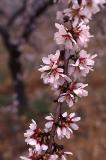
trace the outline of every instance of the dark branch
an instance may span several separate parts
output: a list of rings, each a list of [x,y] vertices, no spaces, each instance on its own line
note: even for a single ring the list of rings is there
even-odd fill
[[[52,154],[52,146],[54,142],[55,135],[57,126],[55,125],[58,123],[61,112],[61,105],[62,104],[58,103],[57,104],[54,116],[55,117],[55,121],[52,128],[50,135],[49,147],[48,148],[48,153]]]
[[[18,17],[22,15],[26,9],[27,5],[27,0],[24,0],[22,5],[21,8],[18,9],[12,16],[9,20],[7,24],[7,27],[10,27]]]
[[[43,12],[44,14],[44,12],[49,6],[53,4],[53,0],[44,0],[44,2],[40,1],[39,2],[36,6],[36,3],[33,11],[33,13],[34,14],[30,15],[29,19],[24,28],[25,28],[23,33],[22,34],[22,38],[23,38],[27,41],[29,37],[33,31],[33,27],[32,27],[37,17],[39,17]]]
[[[20,62],[20,58],[19,60],[21,53],[18,48],[18,45],[17,44],[13,44],[10,40],[10,36],[7,29],[3,27],[0,26],[0,33],[1,35],[5,46],[8,51],[9,55],[9,66],[11,74],[13,81],[14,86],[17,96],[18,105],[20,108],[19,107],[19,112],[22,112],[20,113],[24,112],[27,106],[27,100],[24,90],[24,86],[22,78],[22,67]]]

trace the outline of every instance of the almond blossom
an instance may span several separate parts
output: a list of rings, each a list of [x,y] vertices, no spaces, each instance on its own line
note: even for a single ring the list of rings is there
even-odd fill
[[[72,20],[73,21],[73,25],[75,26],[81,21],[85,21],[83,22],[88,23],[90,18],[91,18],[91,14],[92,15],[90,11],[86,9],[85,9],[84,5],[81,5],[81,7],[78,3],[78,2],[74,4],[73,4],[71,8],[67,8],[62,11],[58,11],[57,14],[57,20],[61,23],[70,21],[70,24]]]
[[[89,85],[87,84],[80,83],[74,82],[72,82],[67,89],[66,92],[62,93],[59,98],[58,101],[58,102],[62,102],[61,103],[65,101],[66,101],[66,103],[70,106],[68,107],[72,107],[75,102],[77,102],[78,98],[79,96],[79,98],[84,97],[88,95],[88,90],[87,92],[84,88]]]
[[[25,160],[41,160],[39,159],[46,160],[66,160],[66,156],[71,155],[73,154],[70,152],[65,152],[63,148],[64,147],[62,147],[58,145],[56,146],[55,147],[55,151],[54,149],[53,154],[50,155],[49,153],[45,153],[41,155],[38,155],[35,151],[34,149],[30,148],[29,149],[29,155],[27,157],[21,156],[20,159]]]
[[[40,67],[39,71],[42,72],[41,78],[43,79],[44,83],[47,83],[45,84],[49,83],[53,85],[55,89],[56,88],[61,84],[61,86],[64,82],[64,78],[67,77],[63,74],[63,70],[60,66],[59,68],[59,62],[60,52],[61,51],[57,50],[55,55],[51,55],[53,54],[48,55],[48,57],[43,57],[43,58],[42,60],[45,65]]]
[[[67,31],[69,30],[66,28],[61,24],[61,25],[57,23],[56,22],[55,26],[59,31],[55,33],[55,34],[54,38],[57,44],[60,45],[64,45],[65,47],[65,49],[72,49],[72,43],[76,43],[75,42],[73,38],[71,33]]]
[[[92,18],[92,14],[94,14],[100,11],[100,6],[103,7],[103,6],[106,2],[106,0],[82,0],[80,3],[76,0],[72,0],[72,6],[69,8],[67,8],[62,11],[58,11],[57,14],[57,20],[61,23],[69,21],[73,21],[74,24],[78,24],[80,20],[81,22],[82,20],[86,23],[88,23],[91,18]]]
[[[33,119],[28,129],[24,135],[25,137],[25,142],[33,149],[29,149],[29,153],[28,157],[19,157],[23,160],[40,160],[38,159],[47,160],[66,160],[66,155],[72,155],[72,152],[64,152],[64,146],[56,143],[56,138],[59,139],[65,138],[69,139],[75,130],[79,129],[77,123],[82,118],[77,117],[75,113],[62,112],[62,102],[66,102],[70,108],[77,102],[79,98],[85,97],[88,95],[88,91],[84,88],[89,84],[83,84],[81,78],[87,76],[88,72],[93,71],[94,64],[95,64],[94,60],[97,55],[96,54],[92,55],[88,54],[85,48],[86,48],[91,37],[92,37],[89,31],[89,21],[92,17],[93,14],[97,13],[106,1],[104,0],[54,0],[54,2],[58,2],[63,3],[66,9],[61,10],[57,13],[57,17],[58,23],[55,23],[55,27],[59,30],[54,34],[54,38],[58,46],[59,50],[57,50],[55,54],[51,54],[47,57],[43,57],[42,61],[44,63],[39,70],[42,74],[41,73],[41,77],[45,83],[50,85],[56,95],[56,100],[53,101],[56,103],[56,109],[55,114],[51,114],[45,117],[46,121],[45,126],[43,131],[37,125]]]
[[[78,49],[79,47],[83,48],[81,47],[86,47],[90,37],[92,37],[89,32],[89,26],[85,25],[82,21],[80,24],[76,26],[72,26],[71,28],[67,28],[62,25],[61,25],[57,23],[55,25],[56,27],[59,31],[55,33],[55,37],[54,35],[55,40],[58,45],[62,45],[66,48],[64,49],[70,50],[68,49],[72,50],[74,46],[74,49]]]
[[[86,5],[85,6],[86,10],[87,10],[93,14],[95,14],[100,11],[100,6],[103,7],[103,6],[106,2],[106,0],[86,0],[88,1],[84,0],[82,1],[85,1]]]
[[[48,147],[47,145],[43,143],[43,141],[40,136],[41,136],[42,132],[40,129],[41,128],[38,128],[36,123],[33,119],[32,122],[29,127],[29,128],[26,132],[25,134],[24,132],[25,139],[26,137],[25,142],[30,145],[35,147],[35,151],[39,153],[41,153],[41,151],[45,151],[49,148]]]
[[[66,112],[62,114],[59,119],[58,123],[55,125],[57,125],[56,132],[57,130],[57,135],[59,139],[66,137],[68,139],[70,138],[70,134],[74,133],[73,132],[73,130],[78,130],[79,127],[78,126],[76,123],[77,122],[80,120],[80,117],[76,117],[75,114],[76,113],[71,113],[69,114]],[[46,121],[47,119],[48,121],[45,125],[45,129],[47,133],[47,131],[49,132],[52,128],[53,124],[55,123],[55,119],[51,113],[50,116],[45,117]]]
[[[79,79],[81,76],[85,77],[89,72],[89,71],[93,71],[93,67],[95,63],[94,58],[98,55],[94,54],[94,55],[87,54],[87,51],[83,50],[82,49],[79,53],[79,57],[74,64],[74,62],[73,62],[69,64],[69,70],[68,71],[70,76],[71,74],[74,78],[74,80]]]

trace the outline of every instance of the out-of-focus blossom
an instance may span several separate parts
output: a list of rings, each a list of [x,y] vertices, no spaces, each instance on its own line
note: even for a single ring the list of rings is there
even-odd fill
[[[95,14],[100,11],[100,6],[103,7],[103,6],[106,2],[106,0],[82,0],[85,1],[85,9],[92,13],[93,14]]]
[[[58,11],[57,14],[57,20],[61,23],[68,22],[68,20],[71,24],[72,22],[75,27],[79,22],[84,21],[86,23],[88,23],[90,18],[91,18],[91,12],[88,10],[84,8],[86,7],[82,6],[80,6],[77,2],[76,4],[72,4],[74,5],[70,8],[65,9],[62,11]]]
[[[72,0],[54,0],[54,3],[59,2],[65,3],[69,4],[71,1]]]

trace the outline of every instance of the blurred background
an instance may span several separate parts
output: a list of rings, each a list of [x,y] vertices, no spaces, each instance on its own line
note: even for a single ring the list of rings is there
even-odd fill
[[[45,124],[43,119],[45,115],[52,111],[54,106],[52,106],[51,102],[53,98],[53,95],[49,87],[44,85],[40,77],[40,73],[37,71],[41,63],[42,56],[54,53],[56,49],[56,45],[53,40],[53,35],[55,31],[54,23],[55,21],[57,6],[53,4],[52,0],[0,0],[0,160],[18,160],[20,155],[24,155],[27,151],[27,147],[24,141],[24,133],[26,129],[27,129],[32,118],[36,120],[41,127]],[[73,152],[74,156],[68,159],[79,160],[106,160],[106,129],[105,125],[106,121],[106,68],[106,53],[106,7],[101,12],[94,16],[90,24],[91,28],[91,32],[94,36],[90,42],[88,48],[88,52],[98,54],[98,58],[96,60],[95,71],[91,73],[86,80],[89,85],[88,89],[89,91],[89,96],[80,100],[78,104],[75,105],[74,109],[82,119],[79,124],[80,128],[71,138],[70,143],[69,140],[65,140],[61,143],[65,143],[66,149]]]

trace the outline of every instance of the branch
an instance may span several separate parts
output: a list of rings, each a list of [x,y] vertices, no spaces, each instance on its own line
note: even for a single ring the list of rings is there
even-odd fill
[[[50,140],[48,148],[48,153],[52,154],[52,145],[54,142],[54,137],[56,130],[57,126],[56,125],[59,120],[59,119],[61,112],[61,104],[59,103],[57,103],[56,110],[54,115],[55,119],[55,123],[53,125],[50,135]]]
[[[16,11],[10,19],[7,24],[7,27],[11,27],[9,26],[13,25],[14,21],[26,10],[27,4],[27,0],[24,0],[22,5],[20,9],[19,7],[19,10]]]
[[[54,136],[57,128],[57,124],[59,120],[61,113],[62,108],[62,104],[57,101],[57,104],[56,109],[54,114],[55,120],[55,121],[52,128],[50,135],[50,140],[48,149],[48,153],[52,154],[52,145],[54,142]],[[66,59],[65,56],[65,50],[63,50],[59,53],[61,53],[60,56],[60,58],[64,60],[64,74],[67,75],[68,71],[68,67],[69,59]],[[62,93],[63,92],[62,89],[62,87],[60,92]]]
[[[53,0],[45,0],[44,2],[40,2],[40,0],[38,5],[37,6],[35,2],[35,6],[33,12],[33,13],[29,18],[29,19],[24,28],[25,28],[23,34],[22,33],[22,38],[23,38],[27,41],[29,37],[33,31],[33,27],[32,26],[36,18],[42,14],[43,12],[44,14],[44,12],[47,8],[53,4]]]
[[[26,109],[27,105],[27,100],[24,90],[24,84],[22,78],[22,67],[19,59],[21,55],[21,53],[18,48],[19,47],[18,44],[13,44],[10,40],[10,36],[7,29],[3,27],[0,26],[0,33],[3,39],[5,47],[6,47],[9,53],[9,66],[11,74],[13,81],[14,86],[17,96],[18,106],[23,108],[19,108],[19,112],[21,113],[25,111],[24,109]]]

